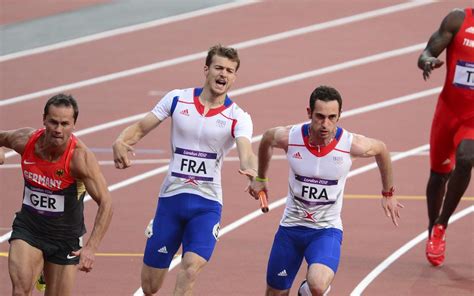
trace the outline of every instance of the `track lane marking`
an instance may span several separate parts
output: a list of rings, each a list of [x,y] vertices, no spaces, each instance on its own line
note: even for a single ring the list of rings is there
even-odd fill
[[[201,9],[194,11],[147,22],[110,30],[73,39],[39,47],[20,51],[0,56],[0,62],[11,60],[24,57],[38,54],[54,50],[65,48],[77,45],[111,37],[150,28],[156,27],[167,24],[209,14],[220,12],[231,9],[240,7],[258,2],[259,1],[235,1],[235,2],[223,4],[212,7]]]
[[[352,60],[306,72],[288,76],[260,83],[234,90],[229,92],[229,97],[236,97],[240,95],[262,90],[294,82],[301,80],[355,67],[382,60],[408,54],[421,49],[425,47],[424,43],[421,43],[410,46],[361,58]],[[137,114],[84,129],[75,133],[76,136],[80,136],[114,127],[120,125],[125,124],[139,120],[147,114],[147,112]],[[441,86],[401,97],[400,100],[409,100],[416,99],[420,96],[424,96],[438,94],[441,90]],[[17,152],[10,151],[5,154],[6,158],[12,157]],[[381,102],[380,104],[385,104],[385,102]]]
[[[350,294],[352,296],[360,296],[365,289],[385,270],[394,262],[403,255],[419,243],[424,240],[428,237],[428,231],[424,231],[411,240],[394,252],[370,272],[354,289]],[[474,212],[474,205],[457,212],[449,218],[449,225],[460,219]]]
[[[196,53],[162,61],[114,73],[76,82],[39,91],[27,94],[0,100],[0,107],[34,99],[57,93],[110,81],[159,69],[201,59],[206,57],[207,51]],[[414,1],[400,4],[334,20],[305,27],[287,31],[250,40],[230,45],[228,45],[237,49],[242,49],[277,41],[325,29],[348,24],[354,22],[409,9],[433,3],[432,1]],[[423,43],[421,48],[416,50],[424,49],[426,43]]]

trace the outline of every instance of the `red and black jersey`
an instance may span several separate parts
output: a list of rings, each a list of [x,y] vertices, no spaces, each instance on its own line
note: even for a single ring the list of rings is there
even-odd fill
[[[24,227],[28,227],[33,233],[52,238],[65,239],[81,237],[85,232],[83,212],[83,200],[86,192],[84,184],[80,181],[73,178],[70,173],[70,162],[77,143],[77,139],[73,134],[69,139],[66,150],[58,161],[54,162],[50,162],[40,158],[35,153],[35,145],[38,140],[44,133],[45,129],[40,129],[33,133],[25,147],[21,160],[22,172],[24,179],[24,189],[22,209],[16,216],[16,223],[20,222]]]

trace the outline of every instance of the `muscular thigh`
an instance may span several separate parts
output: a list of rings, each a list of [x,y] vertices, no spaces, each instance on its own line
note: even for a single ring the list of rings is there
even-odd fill
[[[304,236],[304,232],[298,230],[294,227],[284,227],[280,226],[275,236],[268,263],[267,272],[267,284],[272,288],[278,290],[286,290],[290,289],[302,262],[304,251],[304,244],[302,238],[300,241],[299,237]]]
[[[188,207],[189,216],[187,221],[183,238],[183,253],[190,252],[195,253],[209,262],[217,241],[220,226],[221,212],[221,206],[218,202],[209,200],[195,195],[189,196]]]
[[[308,245],[305,250],[305,258],[309,266],[313,264],[319,264],[324,265],[330,268],[336,274],[340,258],[342,240],[342,231],[338,229],[332,228],[327,229],[318,229],[313,233],[311,241]]]
[[[185,224],[181,220],[179,214],[180,204],[180,200],[172,199],[175,197],[168,197],[166,198],[160,198],[158,204],[155,216],[153,220],[152,233],[147,240],[144,255],[144,262],[147,266],[155,268],[168,268],[181,243],[183,233]]]
[[[10,276],[14,285],[17,286],[32,286],[43,267],[43,254],[41,250],[33,246],[27,242],[21,239],[10,240],[10,244],[8,262]]]
[[[76,265],[72,265],[68,264],[65,265],[46,262],[44,266],[44,272],[46,283],[46,296],[58,296],[63,295],[67,296],[72,294],[75,278],[77,271]]]
[[[430,162],[432,170],[438,173],[448,173],[453,169],[455,162],[455,136],[460,126],[460,123],[456,117],[444,104],[441,97],[438,102],[432,124],[430,138]]]

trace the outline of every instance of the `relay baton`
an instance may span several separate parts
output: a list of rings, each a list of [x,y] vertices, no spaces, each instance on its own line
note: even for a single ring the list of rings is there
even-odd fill
[[[261,210],[263,213],[267,213],[269,210],[267,196],[266,192],[262,190],[258,192],[258,196],[260,203]]]

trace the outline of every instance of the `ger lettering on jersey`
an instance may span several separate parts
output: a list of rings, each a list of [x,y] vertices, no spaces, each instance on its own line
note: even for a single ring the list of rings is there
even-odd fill
[[[326,146],[318,149],[309,144],[309,124],[294,125],[290,130],[287,157],[290,165],[289,174],[289,190],[286,208],[280,226],[304,226],[316,229],[327,228],[337,228],[342,230],[342,223],[340,215],[343,201],[344,186],[352,163],[350,153],[353,135],[342,128],[338,128],[334,139]]]
[[[161,121],[168,117],[172,117],[171,148],[172,153],[168,173],[161,187],[160,197],[168,197],[182,193],[188,193],[197,194],[205,198],[216,201],[222,204],[221,171],[223,159],[235,143],[235,137],[245,137],[251,140],[253,128],[250,116],[227,96],[222,106],[211,110],[204,116],[204,107],[199,100],[202,88],[190,88],[174,90],[165,95],[151,112]]]

